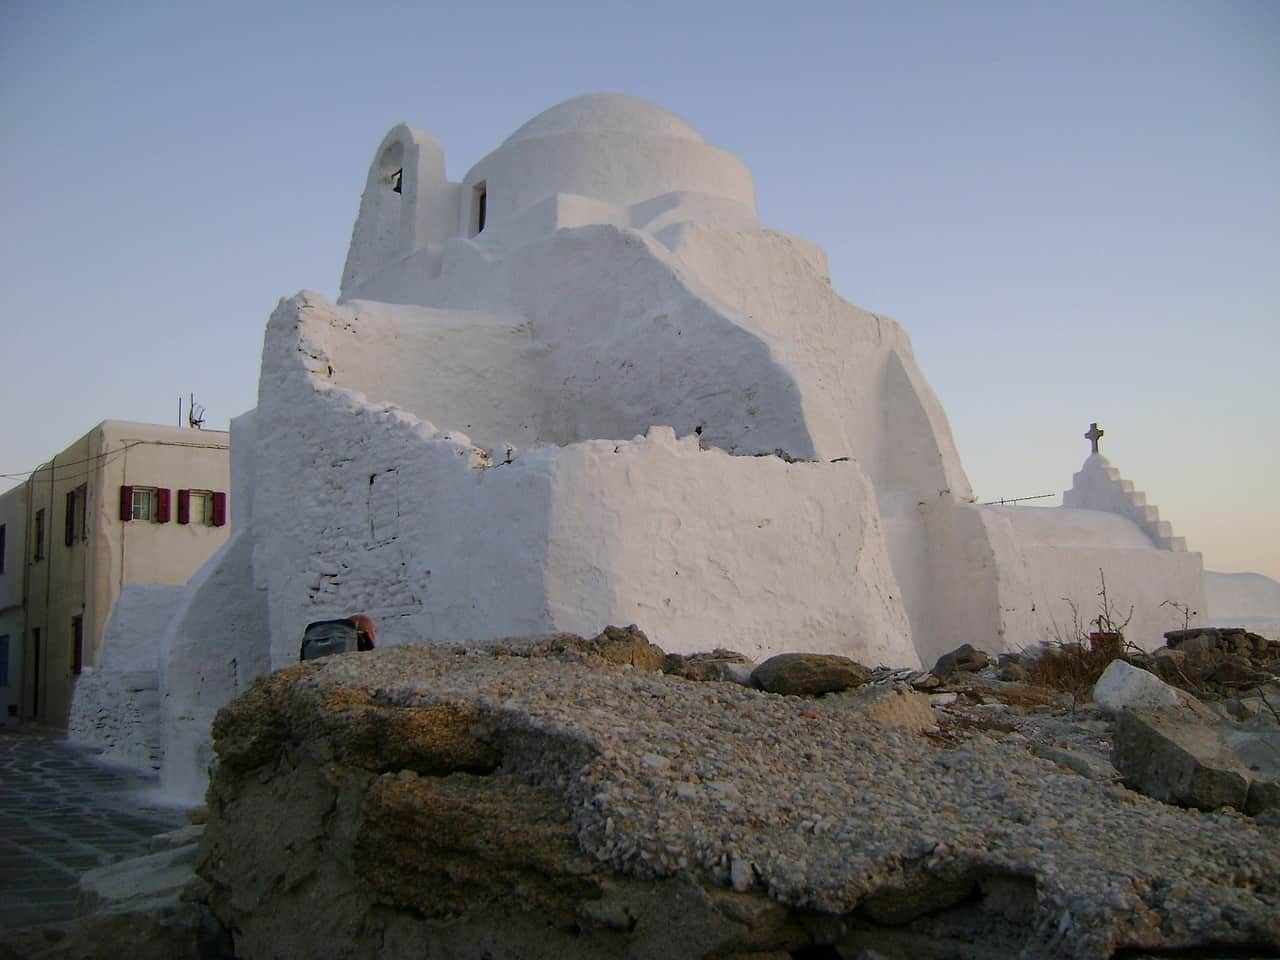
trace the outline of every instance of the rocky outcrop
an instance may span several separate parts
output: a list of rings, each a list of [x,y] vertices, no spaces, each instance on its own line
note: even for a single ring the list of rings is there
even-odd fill
[[[1280,685],[1280,643],[1241,628],[1197,627],[1165,633],[1166,646],[1141,659],[1140,665],[1150,668],[1168,682],[1203,695],[1232,698],[1253,691],[1269,683]]]
[[[743,654],[718,647],[709,653],[698,653],[690,655],[668,654],[664,657],[663,672],[691,680],[705,682],[732,682],[749,685],[756,664]]]
[[[990,657],[986,652],[976,649],[971,645],[966,643],[939,658],[931,671],[934,675],[940,678],[945,678],[958,671],[969,672],[976,672],[986,667],[991,662]]]
[[[959,719],[964,740],[945,742],[938,731],[877,723],[858,708],[863,696],[777,697],[728,683],[695,683],[565,649],[541,656],[493,643],[484,647],[400,647],[315,661],[268,676],[220,713],[214,729],[217,756],[198,871],[208,882],[210,906],[233,934],[238,958],[491,957],[495,958],[828,956],[941,957],[967,955],[981,942],[984,956],[1108,957],[1122,950],[1280,951],[1280,832],[1233,814],[1205,814],[1169,806],[1033,754]],[[1013,706],[964,701],[972,714],[1013,717]]]
[[[1264,692],[1250,700],[1262,705],[1251,712],[1236,700],[1239,718],[1227,710],[1217,714],[1184,690],[1167,685],[1154,674],[1117,659],[1108,666],[1093,688],[1093,700],[1102,708],[1118,716],[1111,754],[1112,763],[1130,786],[1155,799],[1209,811],[1227,806],[1253,814],[1280,808],[1280,726]]]
[[[858,687],[869,679],[871,671],[855,661],[843,656],[808,653],[786,653],[769,658],[752,672],[751,681],[754,686],[769,693],[794,696],[817,696]]]
[[[1156,799],[1206,810],[1229,806],[1244,811],[1250,780],[1221,733],[1178,708],[1138,708],[1122,710],[1118,720],[1112,755],[1113,764],[1135,788]]]

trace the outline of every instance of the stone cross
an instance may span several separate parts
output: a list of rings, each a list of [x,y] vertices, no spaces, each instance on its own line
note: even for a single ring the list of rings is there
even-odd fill
[[[1093,421],[1088,432],[1084,434],[1084,438],[1090,440],[1092,445],[1092,454],[1099,454],[1099,439],[1104,436],[1105,432],[1099,428],[1097,423]]]

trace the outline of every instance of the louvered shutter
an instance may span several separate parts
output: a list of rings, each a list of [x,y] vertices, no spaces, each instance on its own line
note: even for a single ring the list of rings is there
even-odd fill
[[[226,492],[214,492],[212,495],[212,511],[213,515],[212,522],[214,526],[222,526],[226,524],[227,497]]]
[[[156,520],[160,523],[166,523],[170,521],[171,515],[171,490],[167,488],[157,488],[157,503]]]
[[[128,485],[122,485],[120,489],[120,517],[122,521],[128,521],[132,519],[133,497],[133,487]]]
[[[190,520],[190,489],[179,489],[177,493],[177,523],[182,524],[189,524]]]
[[[74,490],[66,494],[65,503],[64,526],[64,544],[69,547],[73,544],[75,532],[76,506],[76,494]]]

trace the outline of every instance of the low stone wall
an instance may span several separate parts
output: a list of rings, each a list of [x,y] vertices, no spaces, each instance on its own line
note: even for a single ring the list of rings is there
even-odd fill
[[[121,672],[86,669],[76,681],[68,729],[68,739],[100,748],[106,758],[146,772],[159,771],[161,764],[159,712],[160,702],[158,671]]]

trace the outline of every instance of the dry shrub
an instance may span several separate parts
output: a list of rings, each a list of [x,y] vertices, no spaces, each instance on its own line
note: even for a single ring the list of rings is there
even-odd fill
[[[1092,688],[1109,664],[1120,657],[1118,651],[1109,645],[1087,646],[1075,643],[1068,643],[1047,648],[1027,669],[1029,682],[1072,694],[1078,701],[1091,699]]]

